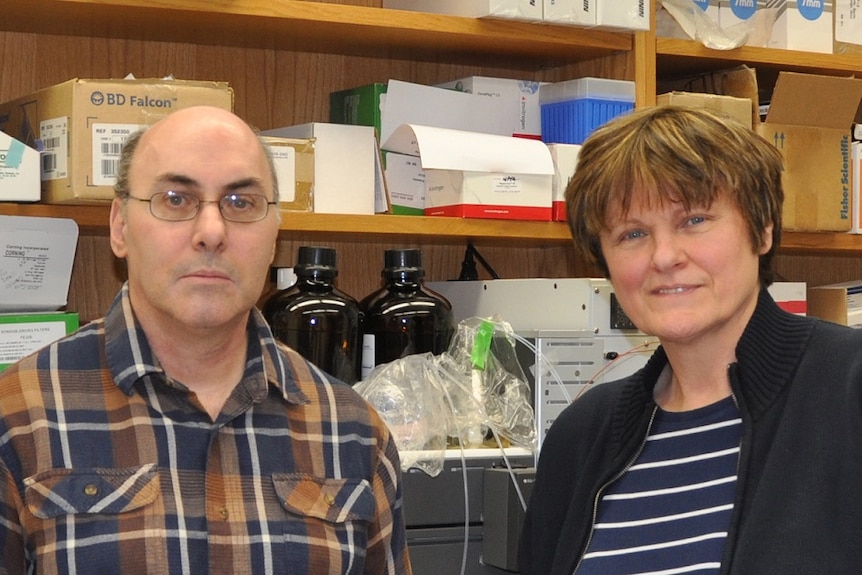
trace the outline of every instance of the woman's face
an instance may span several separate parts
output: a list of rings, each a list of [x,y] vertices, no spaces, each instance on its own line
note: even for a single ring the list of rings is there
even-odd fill
[[[758,272],[759,256],[771,248],[771,227],[764,232],[763,246],[756,251],[751,244],[749,231],[740,211],[724,193],[709,206],[694,207],[688,212],[680,202],[650,200],[634,201],[628,213],[610,213],[607,228],[599,237],[615,293],[625,311],[639,329],[660,339],[663,344],[708,342],[735,345],[755,306],[760,286]]]

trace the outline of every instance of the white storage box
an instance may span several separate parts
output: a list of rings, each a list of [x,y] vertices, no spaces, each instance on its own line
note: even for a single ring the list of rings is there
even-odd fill
[[[833,0],[825,0],[810,1],[802,0],[781,0],[778,10],[778,16],[772,27],[772,32],[767,46],[771,48],[786,49],[829,54],[833,53]]]
[[[522,80],[503,78],[472,76],[441,84],[437,87],[459,91],[497,100],[504,106],[505,114],[504,120],[507,124],[508,135],[541,139],[541,112],[539,98],[539,88],[542,83],[528,80]]]
[[[39,153],[22,142],[5,133],[0,130],[0,201],[21,202],[32,202],[39,201],[41,197],[41,187]]]
[[[537,21],[541,21],[543,16],[543,7],[541,2],[536,0],[383,0],[382,4],[383,8],[407,10],[477,18],[499,18]]]
[[[374,127],[324,123],[309,123],[265,131],[263,135],[284,138],[314,139],[313,211],[317,213],[356,214],[375,214],[375,173],[378,154]]]
[[[557,221],[567,222],[567,213],[565,201],[565,192],[569,182],[576,169],[581,145],[575,144],[547,144],[554,164],[555,172],[552,187],[552,220]]]
[[[397,129],[384,145],[387,150],[420,157],[425,177],[425,214],[477,218],[528,220],[551,220],[551,188],[554,168],[547,146],[536,140],[406,124]]]

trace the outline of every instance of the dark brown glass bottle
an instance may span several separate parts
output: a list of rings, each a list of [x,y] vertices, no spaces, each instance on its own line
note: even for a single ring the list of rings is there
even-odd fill
[[[276,338],[294,349],[325,372],[349,384],[354,384],[358,379],[361,349],[360,340],[360,311],[358,301],[335,287],[333,281],[337,274],[335,250],[330,248],[301,246],[299,250],[294,272],[297,278],[295,284],[273,295],[265,302],[262,311]]]
[[[417,249],[391,249],[384,252],[383,287],[364,298],[360,305],[363,312],[362,329],[362,352],[361,377],[365,378],[375,366],[393,361],[408,355],[428,352],[439,354],[447,350],[455,328],[451,305],[443,296],[425,287],[423,281],[424,272],[421,251]]]

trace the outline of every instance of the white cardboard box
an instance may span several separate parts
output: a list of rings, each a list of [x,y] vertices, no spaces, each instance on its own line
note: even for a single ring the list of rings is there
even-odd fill
[[[384,155],[385,170],[384,170],[391,209],[392,213],[398,215],[423,215],[425,206],[425,173],[422,167],[420,157],[387,151]]]
[[[72,269],[78,238],[78,226],[74,220],[66,218],[11,216],[0,215],[0,303],[0,313],[41,312],[54,311],[66,306]]]
[[[557,221],[567,222],[567,214],[565,200],[565,192],[569,182],[576,169],[581,145],[577,144],[569,144],[554,143],[548,144],[555,170],[552,187],[552,220]]]
[[[767,47],[831,54],[833,50],[833,0],[781,0],[778,10],[778,16],[772,27],[772,32]]]
[[[262,135],[286,138],[314,139],[314,185],[312,195],[313,211],[317,213],[356,214],[375,214],[376,169],[378,157],[374,126],[366,126],[320,123],[316,122],[264,131]]]
[[[407,10],[477,18],[502,18],[535,21],[541,21],[543,16],[543,8],[541,0],[383,0],[382,4],[383,8]]]
[[[557,24],[568,24],[591,27],[596,25],[597,0],[544,0],[544,17],[545,21]]]
[[[628,30],[649,31],[652,9],[650,0],[597,0],[596,26],[602,27]]]
[[[723,29],[745,22],[752,21],[756,16],[757,12],[766,8],[766,0],[719,0],[719,23]]]
[[[0,130],[0,201],[23,202],[39,201],[41,197],[41,186],[39,154],[36,150],[27,146],[20,141],[5,133]]]
[[[706,16],[716,23],[719,23],[719,0],[693,0],[693,3],[703,11]]]
[[[788,312],[803,316],[807,315],[807,284],[804,282],[774,282],[769,286],[768,291],[778,305],[783,309]]]
[[[840,54],[862,55],[862,0],[834,0],[834,38],[833,53]]]
[[[420,157],[425,177],[425,214],[477,218],[525,220],[551,220],[551,188],[554,169],[547,145],[537,140],[406,124],[395,131],[385,145],[387,150]]]
[[[437,87],[395,80],[390,80],[387,85],[387,90],[381,101],[381,117],[380,140],[382,149],[386,149],[385,144],[396,129],[405,124],[412,124],[511,136],[511,127],[508,110],[501,99],[489,98],[470,93]]]
[[[505,108],[506,117],[503,119],[508,121],[507,129],[511,130],[510,135],[537,139],[541,139],[541,112],[539,100],[539,86],[543,83],[534,81],[480,76],[471,76],[437,85],[439,87],[499,100]]]

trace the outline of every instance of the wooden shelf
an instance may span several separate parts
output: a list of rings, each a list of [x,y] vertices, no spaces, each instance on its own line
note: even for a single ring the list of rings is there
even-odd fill
[[[448,244],[469,241],[486,245],[560,245],[571,241],[567,225],[557,222],[519,221],[388,215],[356,215],[302,213],[282,211],[280,239],[319,238],[343,241],[395,240],[400,241],[411,240],[428,244]],[[82,205],[1,203],[0,215],[70,218],[77,222],[80,229],[89,235],[108,235],[109,206],[105,205]]]
[[[737,66],[743,64],[754,68],[775,71],[780,70],[829,75],[858,75],[862,67],[862,56],[821,54],[806,52],[746,46],[731,50],[717,50],[708,48],[696,41],[665,38],[656,38],[656,72],[661,77],[681,76]]]
[[[4,4],[0,30],[92,37],[100,37],[276,49],[398,59],[490,64],[497,63],[511,67],[539,69],[578,62],[633,49],[633,34],[505,20],[477,19],[368,7],[295,0],[29,0]]]
[[[534,247],[567,245],[572,241],[566,224],[559,222],[517,221],[390,215],[353,215],[282,212],[280,239],[324,239],[338,241],[413,241],[425,244],[459,244],[469,241],[480,245],[529,246]],[[75,219],[82,231],[90,235],[107,235],[108,205],[65,205],[0,203],[0,215],[55,217]],[[841,233],[784,231],[780,252],[790,254],[862,256],[862,235]]]

